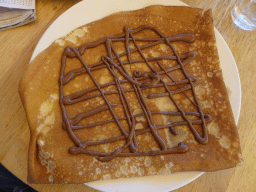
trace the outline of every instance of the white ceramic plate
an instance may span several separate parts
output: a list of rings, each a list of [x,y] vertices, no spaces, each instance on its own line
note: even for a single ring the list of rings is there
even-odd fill
[[[127,11],[139,9],[151,5],[157,5],[187,6],[186,4],[177,0],[89,0],[85,0],[80,2],[62,14],[59,18],[54,21],[41,38],[35,49],[31,59],[31,61],[42,51],[44,50],[57,39],[65,35],[75,29],[81,26],[96,20],[98,20],[113,13],[121,11]],[[85,184],[100,191],[123,192],[130,192],[145,191],[149,192],[162,191],[171,191],[181,187],[191,182],[203,174],[203,172],[183,172],[181,173],[177,173],[167,176],[152,176],[136,178],[118,179],[107,181],[98,181],[87,183]],[[229,90],[231,91],[230,100],[235,120],[237,124],[239,116],[241,103],[241,89],[240,80],[237,67],[231,51],[223,38],[217,30],[215,29],[218,50],[225,83]]]

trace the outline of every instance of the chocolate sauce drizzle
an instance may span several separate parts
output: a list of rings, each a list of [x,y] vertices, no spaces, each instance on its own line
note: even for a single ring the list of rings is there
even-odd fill
[[[154,155],[178,153],[183,153],[188,150],[188,146],[182,142],[177,146],[172,148],[168,148],[165,142],[158,133],[158,129],[169,128],[170,132],[175,136],[179,133],[174,127],[180,125],[187,125],[193,133],[194,137],[199,143],[204,144],[208,143],[208,136],[205,123],[211,121],[211,115],[204,114],[196,96],[194,87],[199,83],[197,77],[190,77],[185,70],[185,66],[195,58],[195,52],[188,52],[179,56],[171,42],[176,41],[193,42],[195,38],[193,34],[183,34],[167,37],[155,27],[151,25],[145,25],[134,29],[130,29],[124,26],[124,33],[118,35],[105,37],[93,42],[85,44],[77,48],[70,47],[66,47],[62,55],[60,75],[60,103],[63,119],[63,126],[76,146],[69,149],[69,152],[73,154],[83,153],[93,155],[101,161],[107,161],[111,160],[117,156],[137,156]],[[123,135],[103,140],[81,142],[74,132],[74,130],[94,127],[100,125],[106,124],[111,122],[115,122]],[[147,96],[148,99],[168,96],[172,101],[178,110],[178,112],[160,111],[151,111],[142,92],[144,90],[156,87],[163,87],[166,93],[161,93],[151,94]],[[71,119],[68,117],[65,105],[70,105],[93,98],[98,97],[103,98],[106,104],[89,111],[82,113]],[[64,97],[63,86],[79,75],[87,72],[95,86]],[[86,49],[97,47],[102,44],[105,45],[108,55],[102,56],[101,61],[87,66],[82,57]],[[137,141],[136,136],[147,133],[150,132],[159,146],[161,150],[143,152],[139,151],[139,145]],[[142,52],[143,49],[149,48],[159,44],[165,44],[170,47],[174,55],[170,56],[163,56],[151,58],[147,58]],[[126,140],[125,144],[121,147],[110,153],[106,153],[89,150],[87,146],[97,145],[114,142],[119,140]],[[108,109],[113,118],[109,120],[85,125],[77,125],[81,120],[103,111]],[[113,77],[115,81],[105,84],[99,84],[91,72],[103,68],[107,68]],[[176,94],[184,94],[196,107],[198,112],[183,111],[173,96]],[[152,117],[156,114],[161,114],[171,116],[181,116],[183,121],[174,122],[164,125],[156,125]],[[115,95],[118,94],[125,113],[125,117],[118,117],[112,109],[119,104],[109,102],[106,95]],[[152,72],[148,73],[142,73],[136,70],[130,75],[124,66],[135,63],[140,63],[145,62]],[[126,94],[128,92],[134,92],[136,95],[143,113],[134,115]],[[72,70],[65,74],[66,61],[66,57],[79,59],[83,67],[79,69]],[[144,30],[151,30],[158,34],[160,38],[135,38],[134,34]],[[148,128],[145,129],[135,130],[136,121],[135,118],[145,116],[147,122]],[[185,75],[185,79],[176,82],[169,73],[178,69]],[[125,42],[125,52],[118,54],[113,45],[113,42]],[[159,62],[163,60],[176,60],[178,64],[173,67],[166,68]],[[135,52],[139,53],[142,58],[141,60],[131,60],[131,53]],[[126,120],[129,126],[129,133],[125,130],[119,121]],[[118,91],[103,91],[102,88],[115,85]],[[194,126],[196,124],[200,124],[203,132],[203,137],[198,133]],[[185,92],[187,90],[191,90],[194,98],[194,102],[189,98]],[[162,69],[158,71],[151,66],[149,62],[154,62]],[[127,89],[122,87],[122,83],[130,83],[133,88]],[[198,116],[200,120],[189,120],[188,115]],[[172,80],[172,82],[165,82],[162,76],[163,74]],[[126,79],[120,80],[117,76],[116,70]],[[139,41],[149,42],[147,44],[140,46],[136,43]],[[98,90],[99,93],[87,96],[85,94]],[[136,46],[132,50],[129,46],[130,41]],[[121,57],[127,55],[127,61],[122,61]],[[169,86],[176,86],[176,89],[170,91]],[[122,152],[129,147],[130,152]]]

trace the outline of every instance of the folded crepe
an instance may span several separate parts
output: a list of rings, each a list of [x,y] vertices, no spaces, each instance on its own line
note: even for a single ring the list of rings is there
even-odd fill
[[[33,183],[82,183],[96,180],[169,174],[184,171],[215,171],[233,167],[239,164],[242,160],[238,135],[222,74],[220,66],[214,33],[211,11],[187,7],[170,7],[157,5],[130,12],[119,12],[76,29],[64,37],[57,40],[31,62],[27,71],[21,79],[20,88],[20,95],[26,112],[31,134],[28,163],[28,182]]]

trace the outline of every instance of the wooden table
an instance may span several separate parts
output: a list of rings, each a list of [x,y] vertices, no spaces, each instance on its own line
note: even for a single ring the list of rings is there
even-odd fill
[[[34,22],[22,27],[0,32],[0,118],[0,160],[3,165],[24,182],[27,183],[27,156],[30,133],[28,125],[18,92],[18,87],[20,79],[28,66],[33,51],[40,38],[49,26],[59,15],[78,2],[78,0],[67,1],[57,0],[53,1],[43,0],[39,0],[36,5],[38,19]],[[212,8],[214,19],[214,24],[226,41],[230,48],[233,54],[237,64],[240,76],[242,88],[242,104],[238,127],[243,155],[244,161],[244,166],[235,168],[211,173],[206,173],[195,181],[179,189],[174,192],[201,191],[212,191],[216,192],[229,191],[256,191],[256,151],[255,147],[256,127],[256,117],[255,112],[256,98],[256,64],[255,60],[256,48],[256,31],[244,31],[238,28],[231,20],[230,12],[234,5],[235,0],[210,0],[206,1],[200,0],[181,0],[193,7],[197,7],[206,9]],[[30,186],[39,191],[49,192],[50,191],[83,191],[92,192],[97,191],[82,184],[44,185],[30,184]]]

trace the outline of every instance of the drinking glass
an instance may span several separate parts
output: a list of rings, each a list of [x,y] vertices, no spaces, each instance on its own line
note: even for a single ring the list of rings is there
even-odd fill
[[[237,26],[245,30],[255,30],[256,28],[256,0],[237,0],[234,8],[231,12],[231,15],[234,22]]]

